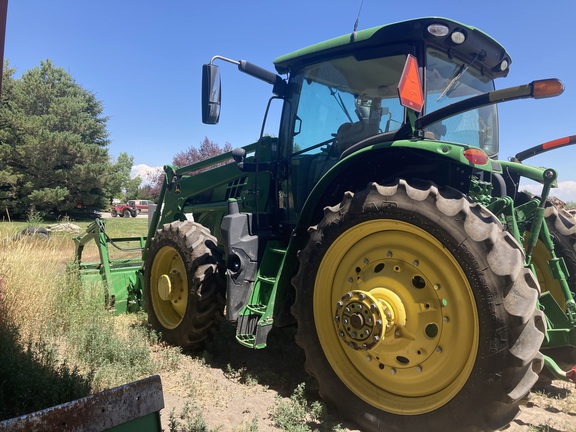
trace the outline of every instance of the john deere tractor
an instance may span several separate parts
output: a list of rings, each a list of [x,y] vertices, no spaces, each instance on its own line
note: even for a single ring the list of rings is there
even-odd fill
[[[246,62],[216,56],[203,69],[203,122],[217,124],[220,113],[220,74],[215,62],[227,62],[272,86],[272,100],[283,105],[277,136],[261,136],[255,143],[186,167],[165,166],[165,181],[139,263],[80,264],[85,278],[100,279],[119,312],[144,304],[151,324],[169,342],[190,350],[199,349],[213,336],[222,316],[237,325],[236,341],[249,348],[264,348],[271,328],[297,324],[297,341],[306,353],[306,368],[318,381],[321,396],[364,431],[487,431],[504,427],[516,416],[519,404],[543,374],[559,379],[575,379],[576,319],[576,220],[548,199],[557,178],[557,171],[523,164],[528,157],[575,142],[574,136],[533,147],[507,160],[499,160],[498,102],[558,96],[564,89],[555,78],[495,91],[494,79],[507,76],[512,59],[501,45],[478,29],[444,18],[423,18],[367,29],[310,46],[274,60],[277,74]],[[98,220],[79,242],[79,260],[84,242],[96,237],[104,253],[108,240],[103,222]],[[537,197],[518,189],[522,177],[543,184]]]

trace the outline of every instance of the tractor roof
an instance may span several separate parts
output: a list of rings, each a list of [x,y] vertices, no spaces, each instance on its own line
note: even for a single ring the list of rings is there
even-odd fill
[[[340,57],[365,50],[377,48],[388,49],[397,46],[406,46],[424,42],[459,57],[464,61],[469,61],[477,55],[487,73],[494,78],[507,75],[511,61],[510,57],[503,46],[485,33],[475,28],[449,19],[437,17],[426,17],[379,26],[345,35],[303,48],[278,58],[274,62],[278,73],[287,73],[304,66],[334,57]],[[433,24],[439,24],[448,27],[448,33],[444,36],[434,36],[428,31],[428,27]],[[465,41],[459,44],[454,43],[449,36],[455,31],[459,31],[466,36]],[[507,66],[502,70],[501,65],[504,59]],[[379,52],[373,52],[372,56],[383,55]]]

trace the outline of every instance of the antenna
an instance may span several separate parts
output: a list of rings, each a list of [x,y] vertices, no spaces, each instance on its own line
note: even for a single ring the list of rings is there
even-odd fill
[[[361,0],[361,2],[357,17],[354,25],[353,32],[351,38],[352,41],[354,41],[356,36],[356,31],[358,27],[360,15],[362,10],[363,2],[365,0]]]

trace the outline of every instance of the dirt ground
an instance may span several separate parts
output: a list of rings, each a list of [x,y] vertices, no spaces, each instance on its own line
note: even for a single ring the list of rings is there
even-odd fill
[[[170,431],[169,423],[170,411],[179,416],[187,404],[192,408],[192,412],[201,412],[209,431],[262,432],[283,430],[274,426],[271,414],[280,397],[286,402],[300,383],[305,383],[306,394],[310,403],[318,398],[316,383],[304,371],[304,354],[293,341],[293,331],[289,329],[270,333],[268,348],[261,350],[250,350],[239,345],[234,339],[233,329],[224,326],[216,339],[205,352],[197,356],[171,353],[161,350],[154,354],[169,357],[174,366],[172,370],[162,374],[165,403],[166,408],[161,412],[164,431]],[[506,432],[576,432],[576,385],[554,380],[551,385],[533,392],[514,421],[506,428]],[[311,424],[311,430],[328,431],[332,430],[347,431],[357,431],[354,425],[342,422],[329,410],[318,422]],[[447,431],[451,430],[447,424]]]

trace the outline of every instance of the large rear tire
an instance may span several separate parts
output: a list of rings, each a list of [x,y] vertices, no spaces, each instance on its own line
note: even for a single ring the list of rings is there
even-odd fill
[[[223,316],[224,302],[223,292],[224,284],[217,255],[213,253],[216,246],[216,241],[206,228],[199,224],[188,221],[176,221],[157,230],[145,262],[145,303],[149,321],[153,328],[161,333],[164,340],[185,350],[196,350],[202,348],[215,332]]]
[[[567,279],[568,285],[572,293],[576,292],[576,219],[563,209],[559,209],[550,202],[547,202],[545,213],[545,220],[553,240],[556,256],[563,258],[569,273]],[[548,267],[547,262],[553,257],[540,240],[534,249],[532,260],[541,288],[542,292],[550,292],[563,311],[566,312],[566,300],[558,280],[554,278]],[[576,347],[566,346],[557,348],[544,349],[542,352],[555,360],[562,369],[569,370],[576,364]]]
[[[347,192],[339,205],[325,209],[324,218],[318,225],[310,228],[310,240],[300,254],[300,269],[293,281],[297,293],[293,311],[298,321],[297,342],[305,349],[307,370],[318,380],[321,396],[337,407],[343,417],[358,423],[364,431],[444,431],[448,429],[462,431],[495,430],[508,424],[517,414],[520,401],[532,388],[542,367],[542,357],[539,350],[545,331],[544,315],[535,308],[540,289],[531,271],[524,268],[522,248],[502,227],[498,220],[481,206],[469,203],[460,192],[450,189],[440,191],[432,185],[419,190],[401,181],[394,186],[384,187],[374,183],[360,193]]]

